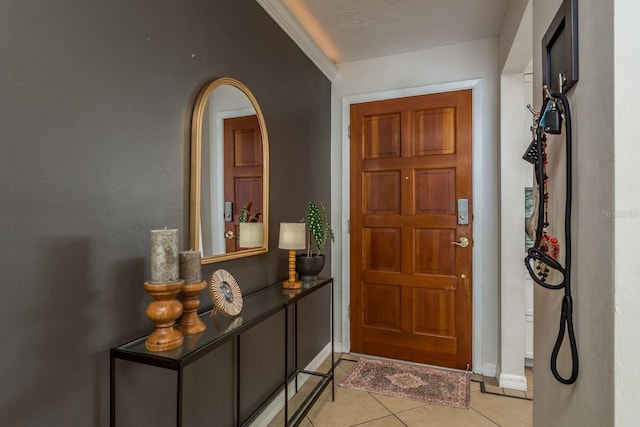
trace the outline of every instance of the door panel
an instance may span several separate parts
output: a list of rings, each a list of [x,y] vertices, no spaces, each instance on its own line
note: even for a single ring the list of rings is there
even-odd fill
[[[471,248],[461,248],[451,244],[461,237],[472,238],[471,225],[457,225],[457,199],[466,197],[472,214],[471,151],[471,90],[351,105],[351,347],[354,352],[458,368],[471,368]]]

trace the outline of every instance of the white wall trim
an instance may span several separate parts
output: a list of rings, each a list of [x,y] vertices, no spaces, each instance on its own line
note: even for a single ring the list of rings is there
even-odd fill
[[[287,7],[283,4],[282,0],[256,0],[257,2],[285,32],[325,75],[332,82],[338,74],[338,69],[334,63],[328,59],[324,53],[294,17]]]
[[[342,344],[347,352],[350,348],[350,321],[348,317],[350,300],[350,239],[348,223],[350,216],[350,192],[348,183],[350,182],[350,143],[349,139],[350,105],[358,103],[468,89],[473,90],[473,149],[473,210],[474,214],[473,229],[473,264],[472,268],[474,280],[473,291],[473,372],[486,374],[486,369],[483,363],[483,314],[483,271],[483,230],[482,226],[483,222],[483,156],[482,152],[483,140],[483,90],[482,79],[470,79],[401,89],[346,96],[342,98],[342,182],[347,184],[342,186],[342,274],[341,281],[347,286],[342,286]],[[493,365],[493,375],[495,375],[495,365]]]
[[[499,376],[498,372],[499,370],[496,364],[491,363],[487,363],[482,365],[482,371],[480,372],[483,376],[496,378]],[[474,372],[476,372],[477,373],[478,372],[474,370]]]
[[[257,418],[256,418],[251,425],[253,427],[267,427],[284,407],[284,391],[281,391]],[[329,342],[314,358],[303,370],[314,371],[318,369],[322,364],[331,354],[331,342]],[[298,388],[301,388],[310,376],[311,375],[301,374],[298,381]],[[295,394],[295,384],[290,384],[289,387],[288,393],[289,401]]]
[[[504,374],[500,374],[499,379],[499,387],[522,391],[527,391],[527,381],[526,376],[521,376]]]

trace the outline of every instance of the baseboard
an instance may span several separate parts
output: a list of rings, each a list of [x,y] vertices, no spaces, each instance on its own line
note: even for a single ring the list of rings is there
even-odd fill
[[[497,372],[497,368],[495,364],[488,363],[484,363],[482,371],[482,375],[489,377],[496,377]]]
[[[499,379],[498,377],[499,383],[499,387],[522,391],[527,391],[527,381],[526,376],[522,376],[505,374],[500,374]]]
[[[281,391],[257,418],[252,422],[251,427],[266,427],[278,414],[284,408],[284,391]],[[312,371],[317,370],[320,366],[331,354],[332,346],[329,342],[314,358],[303,370]],[[298,388],[301,388],[309,377],[309,375],[299,375]],[[295,393],[295,384],[290,384],[289,386],[288,395],[290,399]]]

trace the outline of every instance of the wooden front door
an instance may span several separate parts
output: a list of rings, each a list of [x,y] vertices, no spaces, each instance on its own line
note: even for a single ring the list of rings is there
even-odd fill
[[[351,249],[350,319],[352,352],[462,369],[471,368],[472,323],[472,155],[472,115],[471,90],[451,92],[351,105]],[[457,208],[459,199],[468,199],[468,224],[461,226]],[[466,248],[455,245],[463,236],[471,242]]]
[[[225,202],[232,202],[232,217],[225,217],[225,233],[232,231],[234,236],[238,236],[239,218],[243,206],[251,203],[251,210],[250,215],[260,219],[263,207],[262,195],[263,191],[263,158],[261,133],[258,120],[256,115],[224,119],[224,192]],[[226,254],[238,250],[238,238],[229,236],[226,240]]]

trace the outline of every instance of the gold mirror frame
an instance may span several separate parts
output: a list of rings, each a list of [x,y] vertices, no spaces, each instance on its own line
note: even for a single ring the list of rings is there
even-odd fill
[[[190,230],[189,235],[190,249],[201,252],[200,243],[201,216],[202,160],[202,132],[204,113],[209,99],[215,89],[224,85],[230,85],[242,91],[250,101],[256,113],[261,133],[263,149],[263,202],[262,222],[264,226],[264,242],[262,247],[248,249],[227,253],[211,255],[202,254],[201,263],[206,264],[261,254],[268,252],[269,174],[269,147],[266,126],[262,112],[256,99],[248,88],[241,82],[232,78],[225,77],[214,80],[203,87],[196,100],[192,120],[191,159],[190,190]]]

